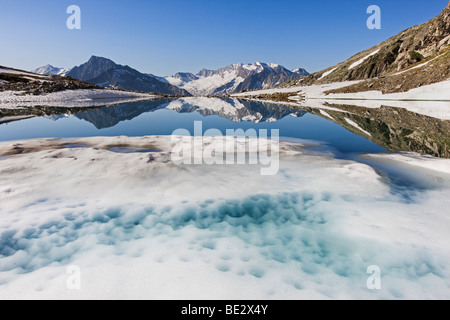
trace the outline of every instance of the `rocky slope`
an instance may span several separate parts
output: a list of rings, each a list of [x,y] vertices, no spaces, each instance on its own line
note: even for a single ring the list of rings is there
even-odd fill
[[[138,71],[127,66],[118,66],[113,68],[112,68],[95,78],[88,80],[88,82],[96,84],[100,86],[123,89],[132,91],[149,92],[168,95],[190,96],[190,92],[167,83],[162,82],[150,76],[143,74]]]
[[[100,57],[92,56],[87,62],[79,66],[74,67],[67,75],[73,78],[78,79],[84,81],[88,81],[95,78],[99,76],[103,73],[117,66],[112,60]]]
[[[350,90],[371,90],[375,87],[387,93],[391,90],[403,92],[423,85],[443,81],[449,79],[449,61],[447,52],[450,44],[450,2],[440,15],[425,23],[410,28],[387,40],[369,49],[359,53],[347,60],[337,65],[311,75],[303,79],[290,81],[282,84],[281,87],[290,87],[300,85],[358,80],[382,79],[394,76],[391,80],[373,81],[368,82],[362,86]],[[404,82],[405,77],[410,78],[409,83]],[[398,73],[407,70],[400,78]]]
[[[412,89],[421,87],[450,79],[450,52],[448,47],[434,57],[418,63],[402,71],[392,74],[371,79],[346,87],[334,90],[325,91],[326,94],[337,93],[353,93],[369,91],[380,91],[385,94],[392,93],[406,92]]]

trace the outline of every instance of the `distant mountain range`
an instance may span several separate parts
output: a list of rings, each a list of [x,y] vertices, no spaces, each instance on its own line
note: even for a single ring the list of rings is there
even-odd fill
[[[304,85],[359,80],[367,80],[353,86],[338,90],[343,93],[376,90],[386,93],[397,92],[404,92],[414,88],[450,79],[450,1],[441,14],[427,22],[407,29],[395,36],[367,50],[360,52],[343,62],[319,72],[314,73],[304,78],[297,80],[292,80],[282,84],[281,87],[292,87],[300,85]]]
[[[251,90],[271,88],[275,87],[284,82],[295,79],[299,79],[310,74],[305,70],[301,68],[291,71],[277,64],[255,62],[254,64],[234,64],[218,70],[210,70],[204,69],[195,75],[191,73],[178,73],[171,77],[166,77],[165,80],[178,87],[185,89],[196,96],[214,96],[234,93]]]
[[[277,64],[255,62],[254,64],[234,64],[218,70],[210,70],[204,69],[195,75],[191,73],[179,73],[169,77],[161,77],[150,74],[144,74],[128,66],[123,66],[105,58],[92,56],[89,61],[79,66],[69,69],[58,68],[48,65],[34,70],[35,73],[48,75],[55,74],[66,76],[100,86],[133,91],[152,92],[162,94],[190,96],[219,96],[249,90],[272,88],[286,81],[299,79],[309,74],[306,70],[299,68],[291,71]]]

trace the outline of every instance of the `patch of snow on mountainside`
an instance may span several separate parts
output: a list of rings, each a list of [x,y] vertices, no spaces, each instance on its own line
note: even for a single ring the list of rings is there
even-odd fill
[[[254,70],[258,70],[258,67],[256,65],[248,64],[247,65],[243,65],[242,67],[247,70],[253,71]]]
[[[326,77],[334,72],[338,67],[334,68],[333,69],[328,71],[324,73],[323,74],[319,79],[320,80]]]
[[[440,55],[439,55],[432,59],[410,68],[399,72],[394,74],[395,75],[399,75],[410,71],[413,70],[424,67],[425,66],[437,59],[445,55],[445,53]]]
[[[361,64],[369,58],[377,54],[380,50],[381,49],[378,49],[367,56],[359,60],[352,64],[349,68],[349,70],[354,68]]]

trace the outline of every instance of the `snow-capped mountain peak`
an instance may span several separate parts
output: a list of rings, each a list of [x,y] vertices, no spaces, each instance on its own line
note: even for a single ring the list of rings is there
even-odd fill
[[[246,70],[253,71],[258,71],[258,69],[259,65],[256,63],[254,64],[244,64],[240,65]]]
[[[69,69],[54,67],[52,65],[48,64],[49,65],[43,66],[32,71],[33,73],[45,75],[55,75],[66,76],[70,71],[70,69]]]

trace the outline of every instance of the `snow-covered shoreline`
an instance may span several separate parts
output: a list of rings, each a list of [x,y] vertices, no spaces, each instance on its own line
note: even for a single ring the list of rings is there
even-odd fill
[[[14,91],[8,91],[0,92],[0,109],[13,109],[23,107],[41,106],[56,107],[63,107],[67,108],[76,107],[90,107],[129,102],[155,99],[159,96],[152,94],[139,93],[105,89],[80,89],[78,90],[68,90],[39,95],[24,95],[20,92]]]
[[[304,95],[307,99],[316,98],[322,98],[327,96],[324,93],[325,91],[342,88],[348,86],[358,83],[360,81],[348,81],[344,82],[339,82],[327,84],[314,85],[308,86],[301,86],[285,88],[277,88],[251,91],[234,94],[230,96],[237,97],[248,97],[262,95],[268,95],[278,93],[300,93]]]
[[[382,92],[376,91],[342,94],[325,94],[326,91],[342,88],[358,83],[359,81],[344,82],[286,88],[278,88],[240,93],[231,96],[241,98],[250,98],[261,95],[269,95],[277,93],[298,93],[289,99],[297,102],[301,105],[313,108],[323,108],[325,103],[351,105],[372,108],[378,108],[382,106],[389,106],[393,107],[404,108],[410,111],[446,120],[450,120],[450,81],[446,81],[418,88],[402,93],[383,94]]]

